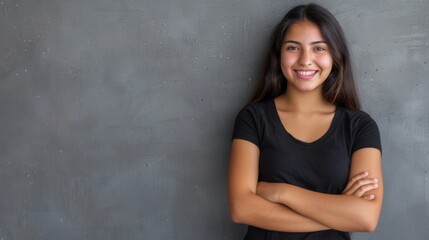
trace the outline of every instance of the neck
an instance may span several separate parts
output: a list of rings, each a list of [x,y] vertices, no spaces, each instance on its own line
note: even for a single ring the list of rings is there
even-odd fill
[[[278,100],[282,109],[289,111],[296,112],[306,112],[308,113],[313,112],[328,111],[332,111],[332,109],[335,109],[335,105],[332,104],[325,100],[323,96],[321,91],[303,92],[294,91],[288,89],[283,95],[279,96]]]

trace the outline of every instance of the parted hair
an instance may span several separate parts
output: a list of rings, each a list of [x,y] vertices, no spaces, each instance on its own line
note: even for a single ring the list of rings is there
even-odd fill
[[[288,12],[274,30],[272,38],[272,43],[262,75],[250,100],[251,104],[279,96],[285,92],[287,87],[287,81],[281,70],[281,50],[285,35],[291,25],[297,22],[305,20],[310,21],[318,26],[325,41],[326,41],[333,59],[333,67],[328,77],[323,84],[322,89],[324,98],[331,103],[336,105],[355,110],[360,110],[360,104],[353,75],[350,55],[342,28],[334,16],[327,9],[315,4],[295,6]]]

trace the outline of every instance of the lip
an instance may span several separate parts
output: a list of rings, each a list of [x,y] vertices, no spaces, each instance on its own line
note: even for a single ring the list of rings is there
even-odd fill
[[[299,78],[308,80],[309,79],[310,79],[314,77],[318,71],[316,70],[298,69],[300,70],[294,70],[294,71]]]

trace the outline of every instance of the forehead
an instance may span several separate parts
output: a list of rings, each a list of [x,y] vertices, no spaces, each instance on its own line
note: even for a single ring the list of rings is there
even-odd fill
[[[322,34],[321,33],[320,29],[315,23],[305,20],[291,24],[289,27],[284,37],[284,41],[288,40],[292,40],[297,41],[303,43],[318,41],[323,41],[325,40]]]

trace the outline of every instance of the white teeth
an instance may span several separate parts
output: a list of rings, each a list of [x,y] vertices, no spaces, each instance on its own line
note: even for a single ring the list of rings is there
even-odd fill
[[[306,76],[312,75],[317,71],[297,71],[298,74]]]

